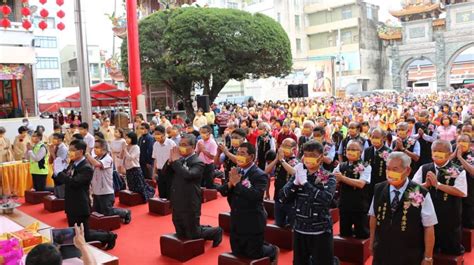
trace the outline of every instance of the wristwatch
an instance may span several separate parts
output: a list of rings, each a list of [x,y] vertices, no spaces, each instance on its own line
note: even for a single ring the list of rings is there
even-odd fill
[[[279,161],[282,165],[282,163],[287,162],[283,159],[282,159]]]
[[[433,262],[433,258],[431,257],[424,257],[424,260],[431,263]]]

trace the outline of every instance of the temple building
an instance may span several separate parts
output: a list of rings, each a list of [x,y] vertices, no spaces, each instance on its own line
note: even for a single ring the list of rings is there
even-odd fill
[[[394,23],[387,23],[379,27],[379,37],[384,43],[383,48],[388,58],[385,63],[387,71],[382,74],[385,88],[393,88],[398,90],[414,88],[414,83],[422,79],[427,87],[431,87],[438,91],[447,89],[451,87],[460,87],[456,78],[468,78],[472,71],[472,65],[474,58],[464,58],[462,63],[458,58],[461,53],[474,46],[474,1],[449,1],[427,0],[403,0],[402,9],[389,12],[399,20],[400,27]],[[411,64],[416,61],[422,64],[415,68]],[[415,75],[423,75],[418,80]]]

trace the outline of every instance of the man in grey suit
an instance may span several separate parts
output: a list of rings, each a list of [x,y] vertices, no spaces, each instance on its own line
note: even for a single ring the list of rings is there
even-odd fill
[[[190,134],[184,134],[181,139],[178,146],[176,146],[170,151],[169,168],[172,177],[171,192],[170,200],[172,209],[172,218],[178,238],[191,239],[201,238],[213,241],[213,247],[217,247],[222,242],[222,230],[220,227],[200,226],[201,204],[201,188],[200,186],[204,168],[204,164],[195,153],[196,137]]]

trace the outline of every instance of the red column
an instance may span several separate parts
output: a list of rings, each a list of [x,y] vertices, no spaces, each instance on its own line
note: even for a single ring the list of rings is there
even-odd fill
[[[137,7],[137,0],[126,0],[127,20],[127,25],[128,57],[129,82],[132,107],[131,111],[132,117],[135,115],[137,108],[137,96],[142,94],[141,72],[140,61],[139,41],[138,32]]]

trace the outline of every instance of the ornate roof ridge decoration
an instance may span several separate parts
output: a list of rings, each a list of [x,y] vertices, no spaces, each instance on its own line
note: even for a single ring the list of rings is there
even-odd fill
[[[446,25],[446,19],[444,18],[437,18],[439,19],[434,19],[432,23],[433,26],[436,27],[442,27]]]
[[[379,38],[385,40],[401,40],[402,38],[402,28],[401,26],[395,25],[389,21],[386,23],[382,23],[377,26],[377,30]]]
[[[439,3],[435,3],[431,4],[425,4],[413,5],[409,5],[400,10],[393,10],[388,12],[395,17],[400,17],[417,14],[423,13],[427,13],[431,12],[436,11],[442,12],[441,4]]]

